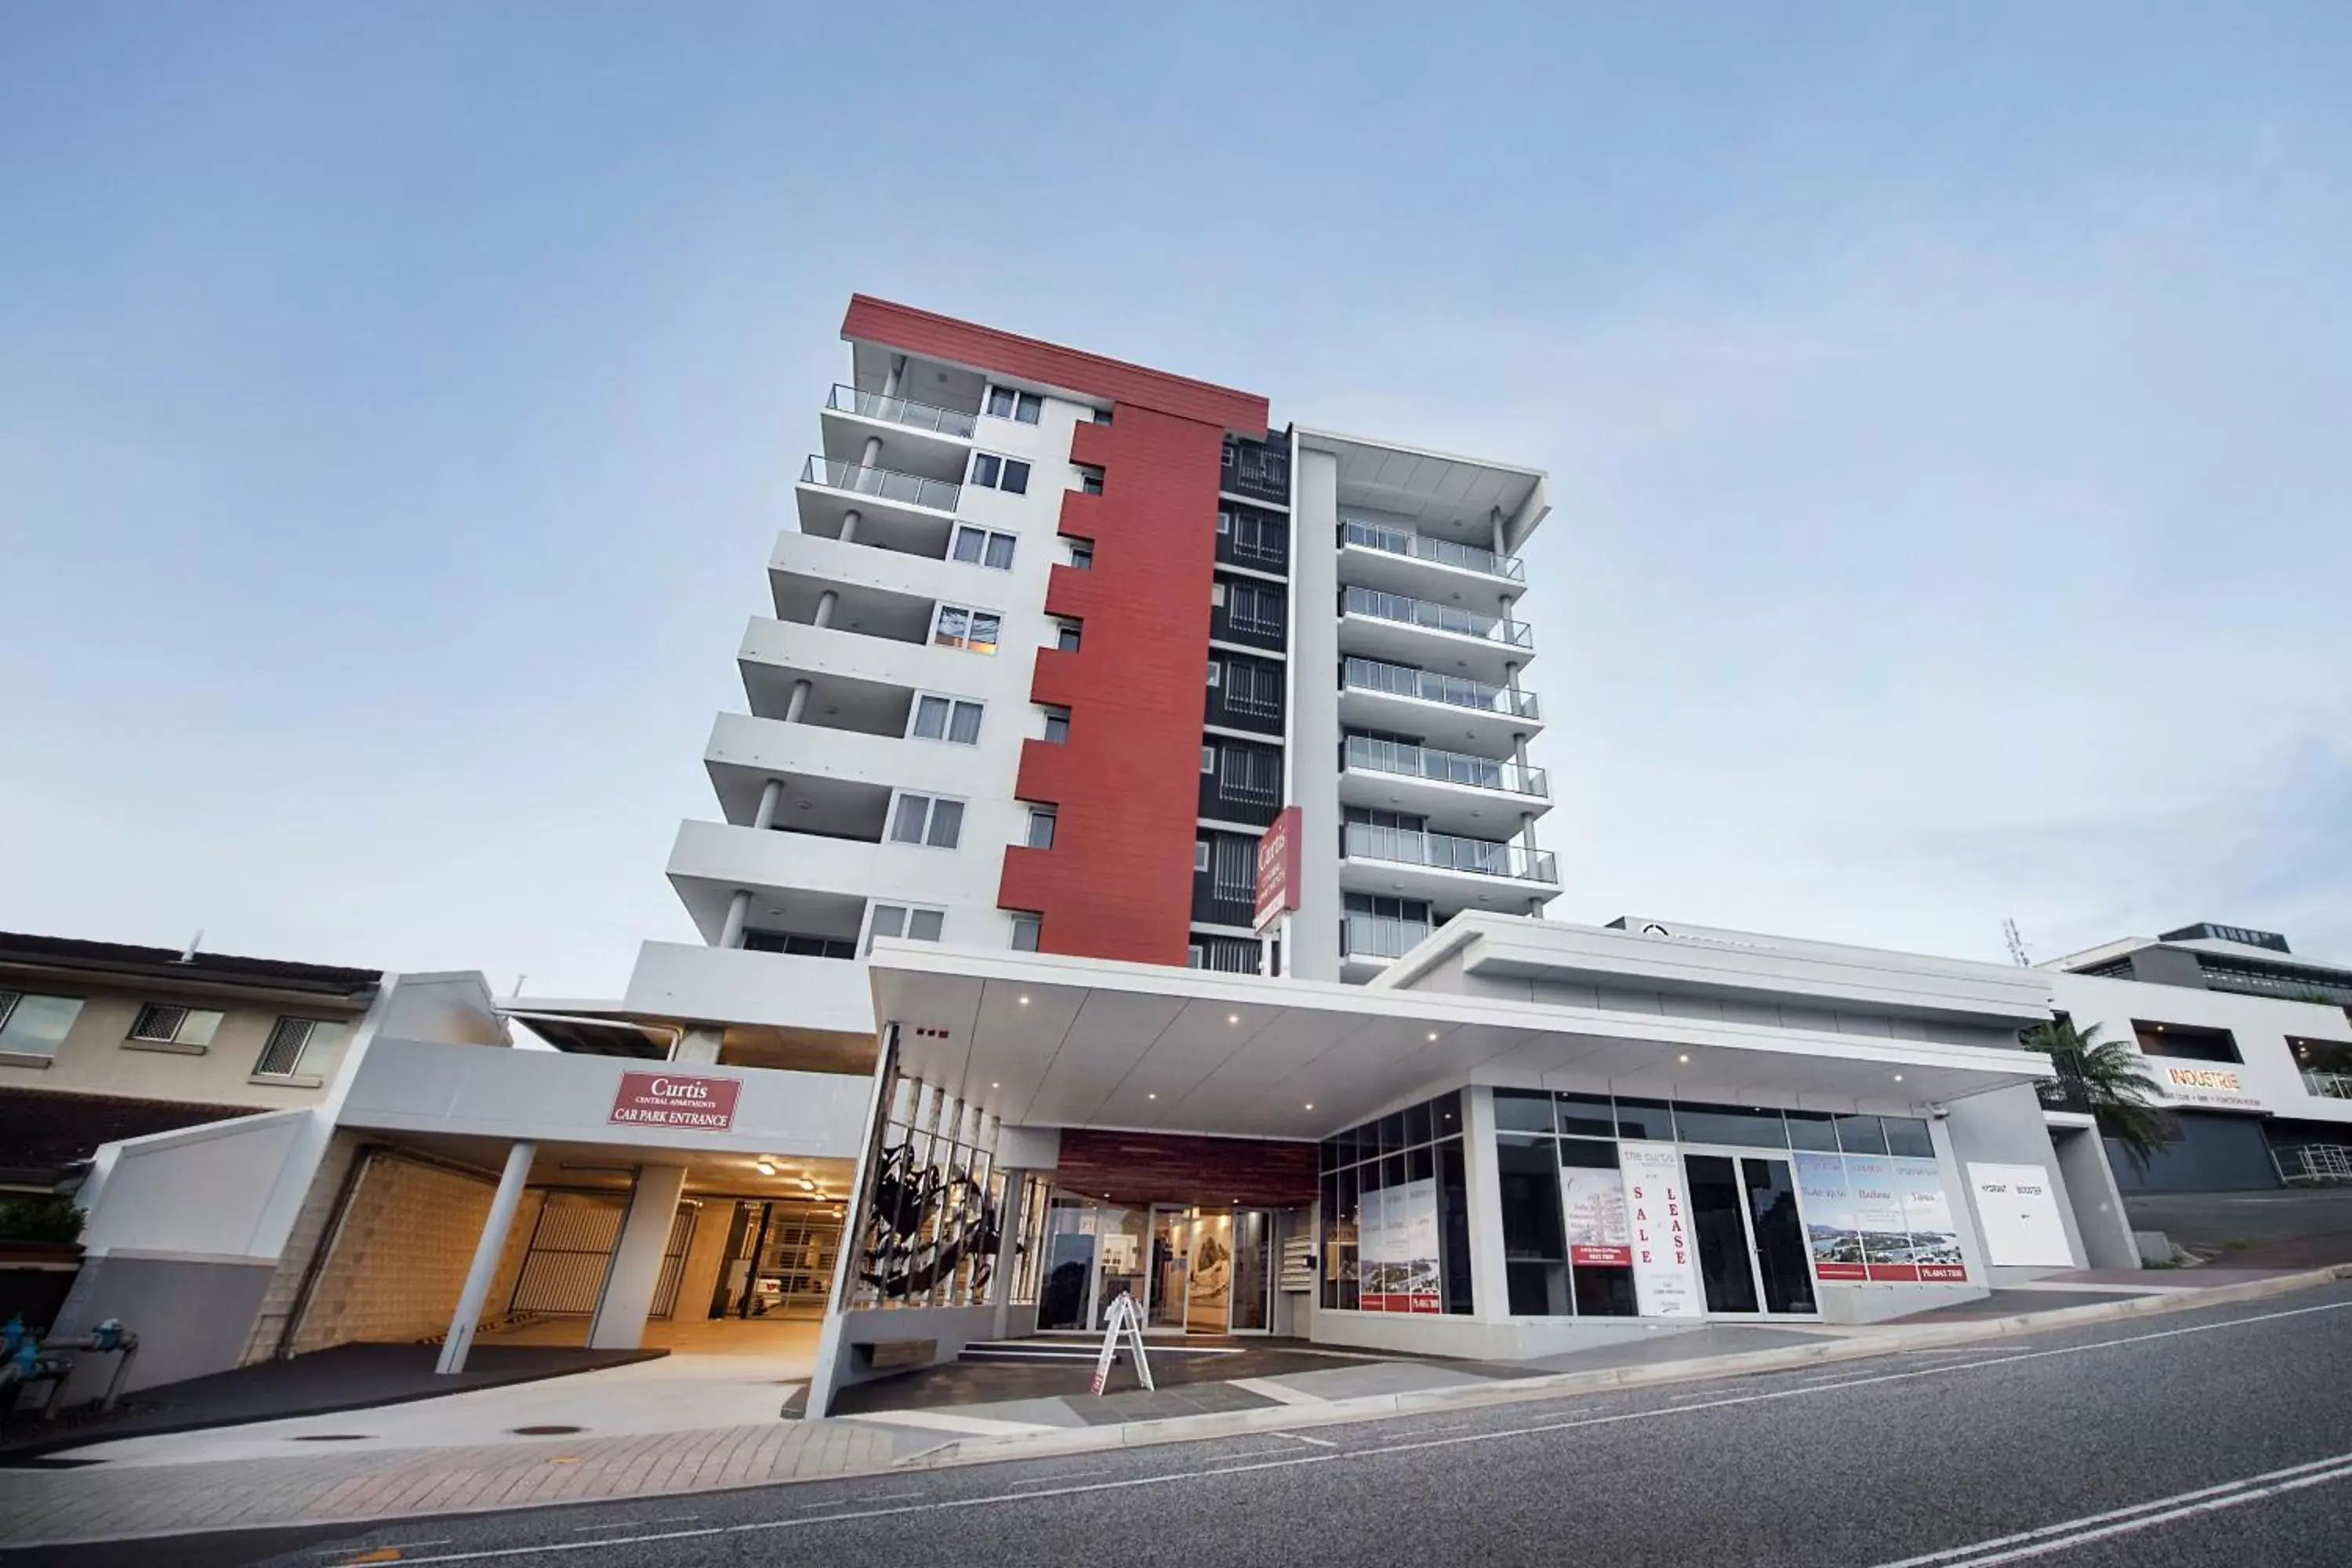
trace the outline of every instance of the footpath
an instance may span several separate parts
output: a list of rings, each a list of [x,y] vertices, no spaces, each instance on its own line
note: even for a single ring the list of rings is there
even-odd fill
[[[2352,1264],[2202,1289],[2178,1288],[2005,1317],[1947,1320],[1842,1330],[1753,1349],[1320,1398],[1307,1379],[1251,1380],[1281,1385],[1272,1404],[1244,1409],[1056,1427],[905,1412],[814,1422],[783,1420],[603,1437],[559,1434],[494,1445],[336,1452],[344,1433],[310,1433],[320,1451],[290,1458],[182,1458],[74,1465],[70,1454],[0,1472],[0,1548],[512,1509],[841,1478],[923,1467],[992,1462],[1317,1426],[1833,1363],[2277,1296],[2352,1277]],[[366,1427],[367,1411],[339,1416],[354,1435]]]

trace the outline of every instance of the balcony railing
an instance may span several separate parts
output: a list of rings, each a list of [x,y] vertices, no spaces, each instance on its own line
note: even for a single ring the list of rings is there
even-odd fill
[[[971,437],[976,427],[975,416],[902,398],[861,391],[837,383],[833,388],[827,405],[834,410],[959,437]]]
[[[1546,883],[1557,883],[1556,859],[1549,852],[1530,852],[1519,846],[1431,832],[1402,829],[1359,823],[1344,824],[1344,853],[1350,858],[1366,858]]]
[[[2305,1070],[2301,1076],[2309,1094],[2322,1097],[2352,1100],[2352,1073],[2314,1070]]]
[[[1388,528],[1355,520],[1342,520],[1341,543],[1354,544],[1523,583],[1525,567],[1517,558],[1498,555],[1487,549],[1429,537],[1406,531]]]
[[[1531,630],[1527,625],[1401,595],[1352,585],[1344,589],[1344,611],[1496,642],[1516,647],[1532,648]]]
[[[1490,686],[1480,682],[1358,657],[1349,657],[1343,663],[1343,684],[1349,688],[1413,698],[1530,720],[1538,719],[1539,708],[1534,694]]]
[[[2092,1114],[2096,1110],[2080,1079],[2062,1069],[2057,1079],[2039,1080],[2034,1086],[2041,1103],[2045,1109],[2081,1114]]]
[[[819,484],[841,490],[944,511],[953,511],[958,502],[961,487],[954,482],[923,478],[895,470],[833,460],[820,456],[811,456],[804,466],[801,482]]]
[[[1387,960],[1398,959],[1429,936],[1433,927],[1428,922],[1351,912],[1343,916],[1342,950],[1347,956]]]
[[[1513,762],[1505,762],[1362,736],[1349,736],[1344,743],[1344,764],[1349,771],[1375,771],[1549,799],[1548,781],[1542,770],[1523,767]]]

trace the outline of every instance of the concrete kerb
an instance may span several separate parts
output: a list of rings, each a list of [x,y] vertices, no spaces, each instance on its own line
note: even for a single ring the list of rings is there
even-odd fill
[[[1986,1320],[1887,1327],[1857,1336],[1757,1352],[1725,1353],[1680,1361],[1497,1380],[1454,1387],[1347,1398],[1312,1405],[1286,1405],[986,1438],[956,1439],[894,1460],[895,1470],[999,1462],[1348,1424],[1385,1416],[1528,1403],[1575,1394],[1758,1374],[1995,1341],[2005,1337],[2260,1300],[2352,1278],[2352,1263],[2209,1289],[2189,1289]]]

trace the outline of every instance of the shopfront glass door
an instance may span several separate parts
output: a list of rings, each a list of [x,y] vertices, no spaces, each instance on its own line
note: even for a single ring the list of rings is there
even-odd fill
[[[1713,1314],[1811,1314],[1817,1311],[1805,1236],[1789,1161],[1774,1156],[1685,1153],[1698,1263],[1706,1310]]]
[[[1193,1224],[1183,1209],[1157,1208],[1151,1215],[1146,1326],[1150,1329],[1181,1331],[1185,1327]]]
[[[1232,1281],[1228,1328],[1232,1332],[1263,1332],[1270,1329],[1271,1244],[1274,1220],[1269,1209],[1237,1210],[1234,1215],[1232,1237]]]
[[[1097,1236],[1087,1233],[1055,1231],[1048,1237],[1044,1279],[1039,1296],[1038,1330],[1086,1330],[1094,1320],[1093,1299],[1097,1274]]]

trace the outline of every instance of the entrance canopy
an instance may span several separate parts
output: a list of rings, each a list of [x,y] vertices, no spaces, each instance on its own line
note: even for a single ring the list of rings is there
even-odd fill
[[[869,968],[877,1022],[897,1027],[902,1069],[1014,1123],[1318,1139],[1424,1092],[1466,1082],[1610,1089],[1626,1095],[1895,1113],[2052,1076],[2046,1057],[2021,1050],[1426,991],[1362,987],[887,940],[876,942]]]

